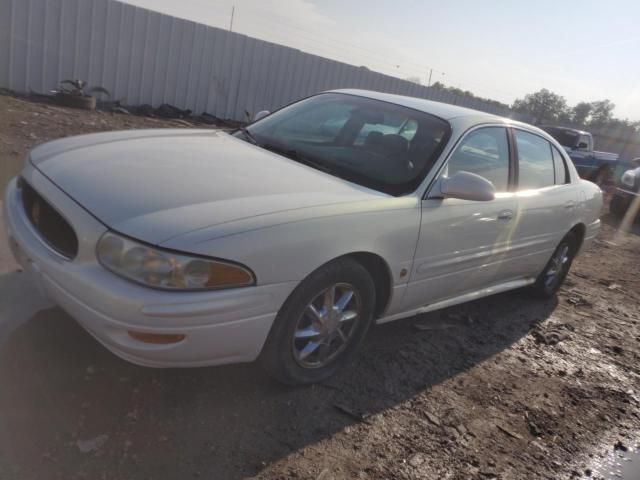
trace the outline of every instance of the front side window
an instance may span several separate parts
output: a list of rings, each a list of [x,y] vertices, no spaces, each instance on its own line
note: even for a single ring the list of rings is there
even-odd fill
[[[238,131],[235,135],[239,137],[250,135],[257,145],[336,176],[394,195],[401,195],[415,190],[440,154],[450,135],[450,127],[448,122],[426,113],[397,105],[368,98],[338,93],[326,93],[307,98],[282,109],[247,127],[246,132]]]
[[[497,192],[507,191],[509,179],[509,152],[506,128],[501,127],[487,127],[470,132],[461,142],[451,156],[447,164],[446,174],[450,176],[459,171],[465,171],[479,175],[492,182]]]
[[[523,190],[536,189],[554,185],[555,183],[555,171],[551,148],[551,144],[543,138],[533,134],[519,130],[514,130],[514,134],[515,138],[519,161],[519,189]]]

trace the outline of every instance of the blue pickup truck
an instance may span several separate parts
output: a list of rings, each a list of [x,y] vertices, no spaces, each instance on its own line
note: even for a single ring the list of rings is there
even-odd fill
[[[555,126],[541,126],[541,128],[557,140],[567,151],[581,177],[591,181],[601,186],[609,181],[615,170],[618,165],[619,158],[617,154],[604,152],[594,151],[594,143],[593,136],[588,132],[575,129]]]

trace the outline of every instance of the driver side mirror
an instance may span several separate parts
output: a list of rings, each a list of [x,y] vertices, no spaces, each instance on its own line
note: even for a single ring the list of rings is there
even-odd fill
[[[585,142],[579,142],[576,149],[583,150],[588,148],[588,144]]]
[[[464,171],[458,171],[450,177],[441,177],[438,185],[441,195],[445,198],[455,198],[464,200],[479,201],[489,201],[495,199],[495,187],[490,181],[479,175]]]
[[[254,115],[252,122],[255,122],[269,115],[271,112],[267,110],[262,110],[264,111],[260,111]]]

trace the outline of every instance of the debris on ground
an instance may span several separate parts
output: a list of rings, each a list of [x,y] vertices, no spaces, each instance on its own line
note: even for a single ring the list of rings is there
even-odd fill
[[[365,421],[371,414],[365,413],[361,413],[343,404],[337,403],[333,405],[337,410],[341,412],[358,421]]]
[[[614,445],[614,450],[618,451],[622,451],[624,452],[628,451],[628,447],[621,441],[623,440],[618,440]]]
[[[77,440],[76,444],[81,453],[90,453],[96,451],[102,447],[106,443],[110,436],[106,434],[101,434],[94,438],[86,440]]]
[[[552,346],[570,338],[570,336],[568,333],[558,329],[553,329],[546,331],[539,329],[533,329],[531,335],[536,339],[536,343],[548,345]]]
[[[511,437],[515,439],[521,440],[523,437],[520,435],[498,424],[495,426],[501,431]]]
[[[579,294],[573,293],[567,298],[567,302],[575,306],[583,306],[590,307],[592,306],[591,302],[586,299],[586,298]]]

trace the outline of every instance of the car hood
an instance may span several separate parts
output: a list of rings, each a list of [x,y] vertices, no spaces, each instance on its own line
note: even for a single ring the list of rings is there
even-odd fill
[[[223,132],[181,129],[177,130],[146,130],[93,134],[59,140],[42,145],[31,152],[30,160],[35,167],[83,207],[111,229],[156,245],[184,233],[217,225],[274,213],[349,202],[357,202],[388,197],[384,194],[351,183],[252,145]]]

